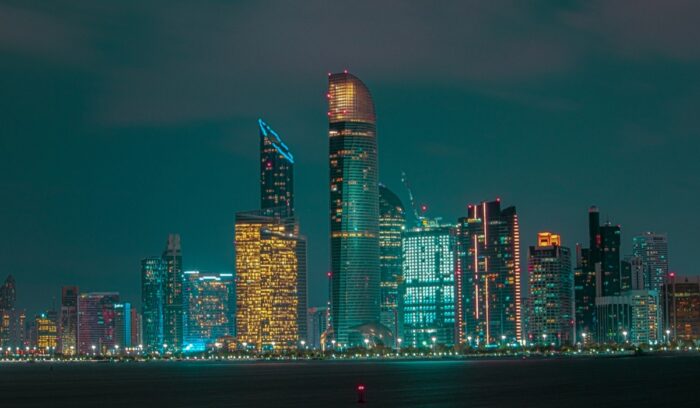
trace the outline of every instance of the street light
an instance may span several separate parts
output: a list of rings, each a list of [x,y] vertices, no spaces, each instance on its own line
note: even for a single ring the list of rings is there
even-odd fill
[[[93,345],[91,347],[93,355],[94,357],[95,353],[96,347],[97,346]]]
[[[624,342],[627,343],[627,337],[628,333],[627,331],[623,331],[622,333],[624,338]]]
[[[370,341],[367,337],[366,339],[365,337],[364,342],[367,348],[368,346],[369,348],[369,343]]]

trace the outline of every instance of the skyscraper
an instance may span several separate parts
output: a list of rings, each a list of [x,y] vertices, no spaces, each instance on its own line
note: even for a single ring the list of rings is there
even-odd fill
[[[662,287],[663,297],[668,305],[668,324],[666,327],[670,332],[670,340],[678,340],[690,343],[700,340],[700,277],[674,277],[670,282],[666,281]]]
[[[279,217],[289,224],[286,227],[287,232],[297,236],[297,318],[298,337],[305,340],[307,336],[307,321],[306,317],[307,305],[307,251],[306,238],[300,235],[300,228],[298,220],[295,215],[294,198],[294,158],[289,148],[281,138],[279,134],[261,119],[257,119],[260,136],[260,154],[261,210],[264,215]]]
[[[59,326],[60,352],[65,355],[77,353],[78,307],[79,288],[76,286],[63,286],[61,296],[61,304]]]
[[[458,274],[458,294],[461,311],[457,324],[467,337],[471,337],[476,341],[489,344],[501,341],[504,337],[507,342],[522,341],[522,313],[519,225],[517,213],[514,206],[501,209],[500,199],[468,206],[468,216],[459,220],[458,236],[460,256]]]
[[[78,299],[78,352],[81,354],[98,354],[113,353],[115,344],[115,304],[119,303],[119,294],[115,292],[94,292],[90,293],[81,293]]]
[[[589,230],[589,248],[584,248],[578,243],[576,247],[576,267],[574,275],[574,284],[576,333],[577,341],[588,341],[596,332],[596,311],[595,300],[597,292],[597,277],[600,273],[600,254],[601,240],[599,230],[599,212],[597,207],[593,206],[589,208],[588,216]]]
[[[145,350],[150,351],[162,351],[164,339],[164,311],[165,295],[164,297],[165,283],[166,265],[162,258],[158,257],[149,257],[141,261],[141,297],[143,337],[142,341]]]
[[[612,225],[609,222],[599,227],[600,245],[600,261],[601,265],[600,286],[599,296],[616,296],[621,294],[622,290],[620,267],[621,258],[620,254],[621,234],[620,225]]]
[[[405,288],[403,303],[403,336],[404,344],[420,348],[434,343],[450,345],[455,344],[455,268],[456,244],[454,228],[449,227],[424,227],[404,232],[403,237],[403,276]]]
[[[293,175],[294,159],[292,153],[276,131],[261,119],[258,119],[258,123],[260,135],[260,171],[261,193],[261,210],[270,210],[282,217],[290,217],[294,215],[294,202]]]
[[[569,248],[561,246],[561,239],[559,235],[546,232],[539,232],[537,246],[529,246],[528,259],[529,285],[529,308],[528,341],[535,343],[554,344],[561,345],[574,343],[573,331],[574,311],[574,301],[573,297],[574,289]]]
[[[36,347],[43,352],[47,352],[54,351],[58,345],[58,321],[56,311],[52,310],[41,314],[35,317],[36,337]]]
[[[402,234],[405,227],[405,211],[402,203],[398,197],[386,187],[380,183],[379,188],[380,195],[379,200],[380,212],[379,229],[380,263],[380,322],[392,332],[394,340],[400,337],[402,332],[402,303],[403,299],[402,288]]]
[[[209,273],[197,271],[185,271],[185,277],[184,292],[186,309],[185,314],[185,341],[184,351],[201,351],[212,345],[220,338],[233,334],[233,317],[231,313],[231,301],[233,289],[233,275],[229,273]]]
[[[165,249],[162,255],[162,259],[165,265],[164,296],[164,344],[167,345],[168,350],[175,351],[181,350],[183,342],[183,325],[184,321],[183,306],[183,295],[182,291],[183,279],[181,242],[179,234],[169,234]]]
[[[380,319],[379,219],[379,204],[376,123],[374,105],[369,90],[361,80],[346,72],[329,75],[327,96],[328,102],[329,138],[330,191],[331,268],[333,277],[332,302],[332,322],[336,339],[343,344],[362,344],[364,326],[378,323]]]
[[[668,240],[666,234],[660,234],[652,232],[646,232],[633,238],[633,255],[642,259],[646,272],[645,280],[646,284],[646,289],[661,291],[663,285],[668,275],[669,270],[668,261]]]
[[[16,284],[13,276],[9,275],[0,287],[0,347],[15,347],[20,345],[15,343],[17,343],[16,334],[18,323],[17,319],[18,315],[15,309],[16,297]]]
[[[298,347],[299,335],[298,325],[297,262],[297,238],[289,228],[289,222],[276,216],[262,215],[260,211],[236,213],[235,241],[236,275],[236,334],[238,342],[256,350],[290,350]]]
[[[118,346],[119,351],[125,348],[134,346],[131,344],[132,335],[131,331],[132,327],[131,319],[132,315],[132,308],[130,303],[126,302],[124,303],[116,303],[114,306],[114,336],[115,346]]]

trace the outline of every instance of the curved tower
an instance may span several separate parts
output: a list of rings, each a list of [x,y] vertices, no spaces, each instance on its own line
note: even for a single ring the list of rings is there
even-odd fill
[[[368,323],[378,323],[380,314],[379,221],[379,204],[377,152],[374,105],[368,88],[355,76],[345,72],[330,75],[327,96],[329,104],[328,114],[329,122],[330,208],[332,288],[332,324],[337,341],[343,344],[358,344],[362,342],[361,326],[366,327]]]
[[[288,147],[271,127],[261,119],[258,119],[258,123],[260,135],[260,169],[261,191],[261,209],[282,217],[290,217],[294,215],[294,202],[293,173],[294,159]]]

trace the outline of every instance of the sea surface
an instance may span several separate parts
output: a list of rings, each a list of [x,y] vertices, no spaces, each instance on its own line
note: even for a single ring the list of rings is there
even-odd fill
[[[0,363],[0,407],[96,407],[359,407],[605,407],[700,407],[700,355],[682,355],[606,358],[579,357],[575,358],[428,361],[351,361],[253,362],[224,362],[202,361],[127,363]],[[366,404],[357,404],[357,385],[365,385]]]

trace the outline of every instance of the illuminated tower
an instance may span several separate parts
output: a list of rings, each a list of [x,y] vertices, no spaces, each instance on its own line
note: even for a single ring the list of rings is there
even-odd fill
[[[294,196],[294,158],[289,148],[281,138],[279,134],[261,119],[257,119],[260,136],[260,152],[261,210],[264,215],[280,217],[287,223],[286,231],[297,236],[297,319],[298,333],[300,340],[306,340],[307,334],[307,251],[306,238],[300,235],[299,220],[295,217]]]
[[[669,269],[668,264],[668,240],[666,234],[659,234],[651,232],[646,232],[633,238],[633,255],[642,259],[646,273],[644,280],[646,289],[661,291],[665,280],[668,276]]]
[[[459,219],[458,237],[460,248],[460,258],[458,268],[460,287],[458,293],[462,309],[458,327],[462,327],[467,338],[472,337],[472,341],[489,344],[504,341],[522,341],[522,317],[519,224],[515,206],[501,209],[500,200],[496,200],[468,206],[468,217]]]
[[[600,254],[602,241],[600,235],[599,212],[597,207],[591,206],[588,214],[589,232],[589,248],[583,248],[579,243],[576,247],[576,266],[574,274],[574,284],[576,341],[584,342],[592,340],[592,336],[596,331],[596,308],[595,301],[597,290],[597,277],[600,273],[601,266],[600,261]]]
[[[403,205],[398,197],[386,187],[380,184],[379,189],[380,194],[379,201],[380,212],[379,225],[380,269],[380,294],[381,298],[380,309],[380,322],[392,332],[394,340],[402,336],[402,319],[401,312],[402,296],[401,292],[402,282],[402,234],[405,227],[405,214]]]
[[[165,295],[164,297],[166,265],[162,258],[156,257],[149,257],[141,261],[141,297],[143,336],[143,345],[146,351],[162,351],[162,346],[164,342],[164,309]]]
[[[553,343],[560,345],[574,343],[573,332],[573,278],[569,248],[561,246],[561,240],[559,235],[541,231],[538,235],[537,246],[529,246],[528,259],[529,285],[530,294],[529,301],[531,309],[528,314],[529,318],[528,333],[528,342],[547,344]]]
[[[164,343],[169,351],[179,351],[183,343],[183,297],[182,290],[184,275],[183,277],[181,243],[179,234],[170,234],[164,251],[162,255],[162,259],[165,265],[164,285]]]
[[[282,217],[290,217],[294,215],[294,202],[293,173],[294,159],[288,147],[282,140],[277,132],[261,119],[257,119],[260,135],[260,171],[261,193],[261,210],[270,210]]]
[[[451,345],[455,344],[455,268],[456,245],[454,229],[449,227],[422,227],[403,233],[403,278],[405,286],[403,304],[404,344],[416,347],[426,347],[434,344]]]
[[[81,354],[102,354],[114,352],[114,347],[116,343],[115,316],[115,304],[119,304],[119,294],[115,292],[93,292],[80,294],[78,301],[78,352]]]
[[[298,343],[297,250],[298,239],[288,228],[288,220],[276,217],[264,215],[259,211],[237,213],[235,233],[236,275],[236,334],[238,343],[246,347],[258,350],[290,350],[298,347]]]
[[[621,267],[620,247],[621,241],[621,233],[619,225],[612,225],[609,222],[599,227],[601,244],[600,251],[601,274],[600,279],[601,283],[599,296],[616,296],[620,295],[622,290],[621,273],[620,267]]]
[[[333,276],[332,304],[332,322],[336,339],[343,344],[362,344],[362,328],[369,324],[377,324],[380,319],[379,217],[379,204],[377,150],[374,105],[368,88],[355,76],[345,72],[329,75],[328,93],[330,192],[331,268]]]
[[[77,352],[77,338],[78,310],[77,312],[79,291],[78,286],[64,286],[62,289],[61,304],[59,326],[60,352],[65,355],[73,354]]]
[[[230,313],[230,302],[233,286],[233,275],[229,273],[222,273],[218,274],[195,271],[185,271],[185,277],[184,292],[186,308],[185,319],[185,351],[202,351],[209,345],[215,344],[218,339],[228,335],[232,335],[232,317]]]

